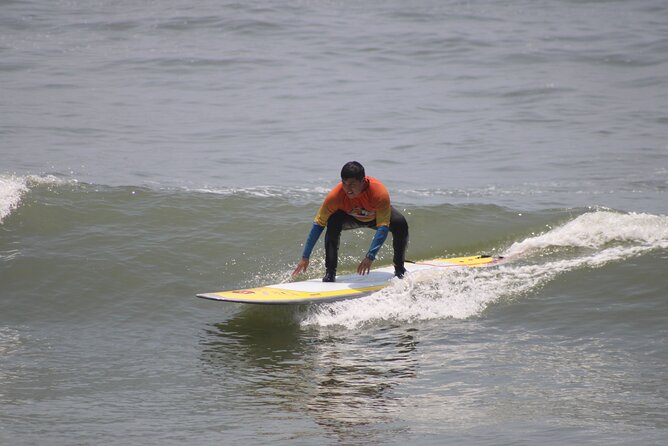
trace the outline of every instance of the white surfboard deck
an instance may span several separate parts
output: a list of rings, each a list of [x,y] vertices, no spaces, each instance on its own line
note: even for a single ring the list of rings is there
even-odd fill
[[[313,279],[305,281],[277,284],[260,287],[198,294],[197,297],[218,301],[255,304],[303,304],[329,302],[345,299],[358,298],[375,292],[388,286],[394,277],[394,270],[393,266],[374,269],[367,275],[352,274],[337,276],[336,282],[328,283],[324,282],[320,279]],[[448,259],[444,258],[405,264],[408,274],[423,270],[459,267],[476,267],[491,266],[499,263],[504,258],[485,256],[468,256]]]

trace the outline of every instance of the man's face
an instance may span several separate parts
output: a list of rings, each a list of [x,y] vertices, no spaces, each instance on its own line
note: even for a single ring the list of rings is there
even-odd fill
[[[364,180],[358,180],[354,178],[350,178],[342,180],[343,189],[349,198],[355,198],[363,192],[365,184]]]

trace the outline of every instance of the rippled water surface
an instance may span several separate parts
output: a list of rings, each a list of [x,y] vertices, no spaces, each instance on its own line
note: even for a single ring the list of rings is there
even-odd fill
[[[223,2],[221,1],[0,1],[0,444],[361,444],[470,445],[550,444],[663,445],[668,439],[668,331],[668,164],[667,5],[662,1],[349,1]],[[196,299],[197,293],[288,281],[320,201],[337,180],[341,165],[355,158],[390,188],[393,204],[408,217],[411,235],[408,257],[414,260],[486,253],[512,259],[495,268],[434,271],[410,276],[367,298],[312,306],[244,306]],[[351,231],[342,236],[341,271],[352,272],[370,244],[372,231]],[[324,249],[318,244],[307,278],[320,277],[324,268]],[[381,250],[377,265],[391,263],[389,244]]]

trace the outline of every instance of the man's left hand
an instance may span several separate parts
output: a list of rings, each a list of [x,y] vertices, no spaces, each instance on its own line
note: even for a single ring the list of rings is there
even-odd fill
[[[359,265],[357,269],[358,274],[363,275],[369,274],[373,261],[367,257],[365,257]]]

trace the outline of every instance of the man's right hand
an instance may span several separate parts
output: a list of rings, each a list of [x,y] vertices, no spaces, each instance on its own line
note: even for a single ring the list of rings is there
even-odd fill
[[[292,274],[293,277],[305,272],[306,272],[307,269],[309,264],[309,259],[307,258],[302,258],[296,267]]]

